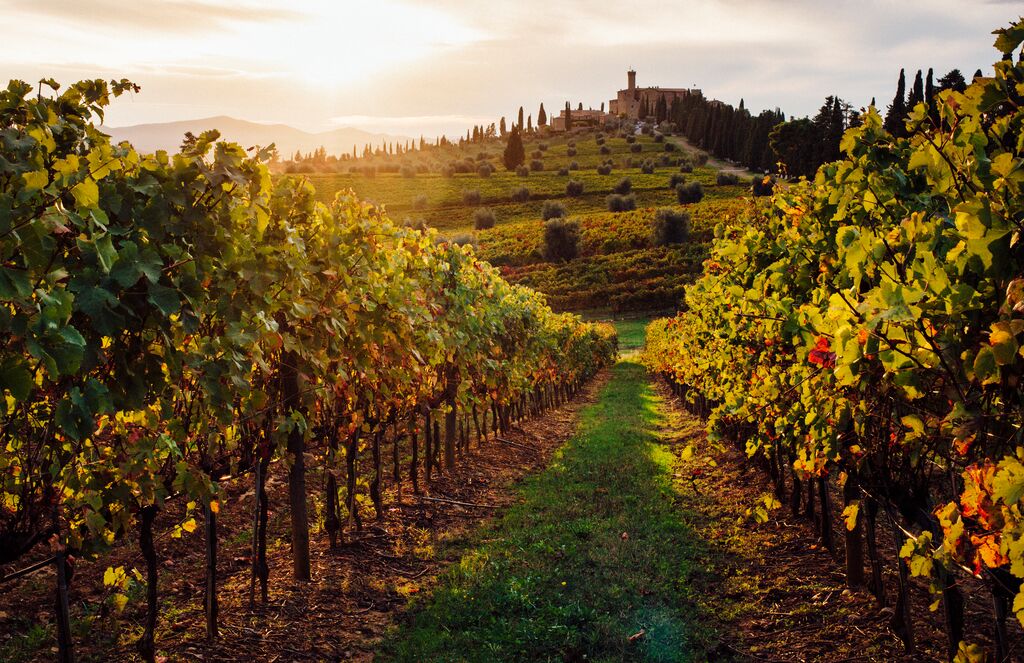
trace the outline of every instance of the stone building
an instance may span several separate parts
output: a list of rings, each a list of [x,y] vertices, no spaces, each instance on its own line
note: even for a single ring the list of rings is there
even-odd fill
[[[633,69],[627,72],[628,84],[626,89],[619,90],[615,99],[610,100],[609,105],[610,114],[631,119],[639,119],[640,108],[645,104],[652,114],[659,99],[664,98],[668,107],[671,107],[673,101],[677,98],[701,94],[701,89],[647,87],[639,89],[636,85],[636,73]]]
[[[572,124],[572,128],[592,127],[600,128],[615,120],[615,116],[604,111],[591,109],[581,110],[574,109],[570,111]],[[565,131],[566,127],[566,111],[563,107],[559,116],[552,118],[550,124],[553,131]]]

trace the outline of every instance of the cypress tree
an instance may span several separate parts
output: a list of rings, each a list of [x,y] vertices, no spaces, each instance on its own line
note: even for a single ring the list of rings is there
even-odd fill
[[[934,99],[936,91],[933,79],[933,69],[929,67],[927,74],[925,85],[925,102],[931,106],[934,104]]]
[[[662,94],[656,103],[655,112],[656,120],[659,124],[667,119],[667,115],[668,111],[666,98]]]
[[[979,69],[981,68],[977,69],[973,76],[973,79],[983,78],[983,73],[981,69]]]
[[[499,129],[501,137],[505,136],[507,132],[505,116],[502,116],[499,125]]]
[[[918,70],[916,74],[914,83],[908,99],[907,110],[910,111],[915,108],[917,104],[924,102],[924,88],[922,74],[921,70]]]
[[[543,102],[541,102],[540,107],[538,113],[538,117],[537,126],[539,127],[547,125],[547,117]]]
[[[507,143],[503,155],[503,162],[508,171],[512,171],[524,163],[526,158],[524,145],[523,144],[518,127],[514,127],[509,134]]]
[[[572,129],[572,120],[570,103],[566,100],[565,115],[565,130],[568,131]]]
[[[889,108],[885,118],[884,125],[885,129],[895,136],[903,136],[905,132],[904,118],[907,110],[906,105],[906,86],[905,71],[901,68],[898,82],[897,91],[892,103]]]
[[[521,105],[518,111],[518,117],[517,128],[522,132],[524,125],[524,110]]]

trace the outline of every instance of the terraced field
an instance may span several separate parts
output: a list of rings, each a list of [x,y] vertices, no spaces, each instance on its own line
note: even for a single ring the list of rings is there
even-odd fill
[[[717,170],[701,165],[702,159],[671,141],[644,135],[627,138],[590,132],[568,136],[528,137],[524,144],[529,172],[510,172],[500,163],[504,140],[434,148],[397,157],[378,157],[356,161],[352,172],[307,174],[321,201],[330,202],[338,192],[353,189],[359,197],[383,205],[395,219],[433,226],[446,236],[475,242],[482,257],[501,268],[505,278],[543,291],[556,309],[616,315],[632,311],[666,311],[674,309],[686,284],[699,272],[715,224],[737,215],[747,205],[748,183],[717,185]],[[579,220],[581,233],[579,257],[561,265],[543,259],[543,208],[550,200],[563,206],[567,217]],[[651,223],[659,208],[685,210],[691,215],[691,234],[686,243],[664,248],[651,244]],[[608,212],[608,197],[620,188],[626,178],[637,209],[623,212]],[[703,185],[705,194],[701,202],[679,205],[674,185],[683,179]],[[472,224],[475,211],[487,207],[495,217],[495,228],[477,231]],[[582,184],[582,192],[569,196],[566,187],[571,180]],[[488,175],[477,172],[484,162],[493,167]],[[610,172],[598,173],[599,166],[611,166]]]

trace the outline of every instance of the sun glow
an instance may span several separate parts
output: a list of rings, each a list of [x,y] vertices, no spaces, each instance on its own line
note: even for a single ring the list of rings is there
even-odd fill
[[[103,71],[114,71],[128,75],[139,72],[202,72],[214,63],[217,69],[211,75],[231,74],[255,78],[274,77],[287,78],[319,86],[335,87],[363,80],[389,68],[476,42],[487,37],[481,31],[462,22],[453,14],[396,0],[357,1],[301,0],[285,5],[267,0],[244,3],[210,0],[203,2],[168,2],[141,8],[120,19],[133,24],[127,30],[115,14],[123,8],[110,0],[76,3],[59,0],[43,0],[37,3],[15,3],[23,30],[15,31],[0,49],[0,60],[16,55],[39,64],[82,67],[92,64]],[[91,24],[90,30],[82,30],[83,21]]]
[[[308,3],[308,17],[291,25],[253,26],[248,33],[260,43],[258,58],[264,60],[268,70],[280,66],[309,83],[331,86],[356,82],[400,64],[414,61],[438,52],[467,45],[485,37],[481,32],[462,23],[452,15],[429,8],[393,2],[325,2]]]

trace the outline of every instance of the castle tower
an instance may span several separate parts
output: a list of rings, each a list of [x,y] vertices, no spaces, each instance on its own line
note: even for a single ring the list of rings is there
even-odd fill
[[[628,91],[632,93],[636,87],[636,72],[631,69],[627,72],[628,78]]]

